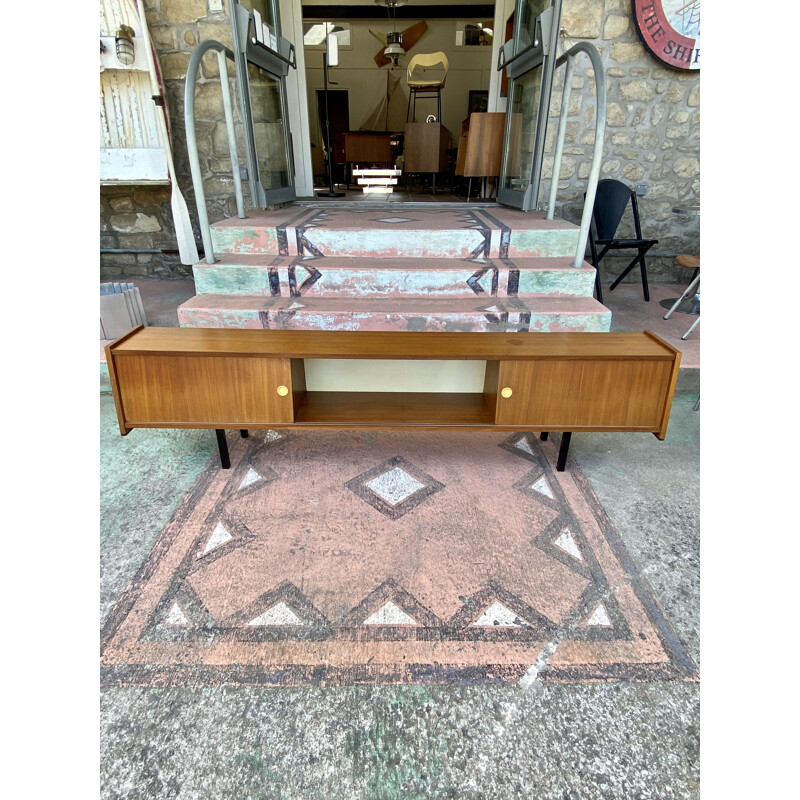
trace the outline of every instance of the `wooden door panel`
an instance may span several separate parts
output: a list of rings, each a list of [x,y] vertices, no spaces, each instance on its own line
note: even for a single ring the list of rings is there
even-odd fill
[[[555,360],[500,362],[499,386],[512,388],[511,398],[498,397],[496,424],[541,426],[564,430],[584,428],[636,428],[659,430],[661,426],[665,388],[670,378],[672,364],[667,361],[635,360]]]
[[[130,425],[141,423],[194,423],[222,427],[226,423],[244,427],[250,423],[293,422],[290,359],[225,356],[225,357],[165,355],[128,355],[117,358],[115,365],[122,390],[121,400],[126,422]],[[285,385],[290,391],[285,397],[277,393],[278,385]]]

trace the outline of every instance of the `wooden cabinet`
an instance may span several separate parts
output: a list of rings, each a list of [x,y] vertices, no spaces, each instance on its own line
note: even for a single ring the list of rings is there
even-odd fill
[[[450,132],[440,123],[414,123],[405,124],[404,151],[404,171],[408,173],[433,173],[442,172],[447,169],[447,150],[450,140]]]
[[[244,427],[267,423],[290,423],[293,419],[293,390],[298,393],[304,386],[293,387],[292,364],[289,358],[262,357],[236,351],[227,346],[215,347],[196,339],[191,343],[187,337],[164,337],[155,332],[175,329],[141,328],[117,341],[108,364],[121,429],[123,433],[135,427],[174,427],[209,428]]]
[[[546,424],[551,430],[660,430],[665,412],[664,404],[672,381],[672,362],[668,360],[638,359],[556,359],[533,361],[505,361],[500,363],[496,420],[497,424],[521,426]],[[511,397],[503,397],[502,389],[511,389]]]
[[[558,431],[648,431],[664,439],[681,353],[651,333],[396,333],[159,328],[138,328],[106,347],[109,372],[122,433],[137,427],[238,428],[292,427],[313,428],[398,428],[415,427]],[[305,359],[336,359],[346,371],[346,359],[443,360],[472,360],[486,362],[483,392],[465,393],[306,391]]]
[[[391,133],[373,132],[348,132],[336,136],[332,144],[334,159],[337,163],[352,163],[365,165],[372,163],[393,163],[391,148]]]
[[[466,177],[494,177],[500,175],[506,113],[482,112],[471,114],[468,121],[462,124],[462,129],[457,157],[456,174]]]

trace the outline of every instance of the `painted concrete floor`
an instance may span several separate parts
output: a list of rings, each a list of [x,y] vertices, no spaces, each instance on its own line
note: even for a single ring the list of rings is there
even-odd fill
[[[302,688],[105,688],[101,698],[101,797],[110,799],[279,798],[310,800],[317,798],[416,798],[577,800],[699,798],[699,683],[613,683],[469,685]],[[648,435],[574,434],[570,454],[576,459],[692,660],[699,665],[699,413],[694,409],[699,390],[699,369],[683,369],[665,442]],[[101,395],[101,626],[209,459],[216,458],[216,443],[208,431],[135,430],[127,438],[119,435],[111,396]],[[639,288],[633,283],[606,294],[607,305],[620,304],[612,330],[624,329],[627,304],[633,329],[647,327],[664,336],[655,325],[659,298],[681,292],[678,285],[655,286],[650,304],[643,304]],[[192,296],[191,282],[140,281],[150,323],[170,325],[182,296]],[[634,315],[652,311],[647,325],[638,326]],[[683,314],[676,335],[685,331]]]

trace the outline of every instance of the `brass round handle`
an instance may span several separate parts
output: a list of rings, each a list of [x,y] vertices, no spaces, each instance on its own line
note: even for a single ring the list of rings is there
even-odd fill
[[[284,397],[288,395],[289,391],[286,385],[279,385],[277,388],[277,392],[279,396]]]
[[[501,394],[503,398],[508,398],[512,396],[513,392],[511,388],[509,387],[505,387],[501,390]]]

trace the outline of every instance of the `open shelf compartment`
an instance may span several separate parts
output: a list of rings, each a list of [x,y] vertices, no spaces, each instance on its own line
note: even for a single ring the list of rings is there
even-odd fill
[[[483,392],[467,391],[460,392],[433,391],[307,390],[305,363],[303,359],[292,359],[292,374],[294,402],[294,423],[299,425],[342,426],[352,427],[365,426],[494,426],[497,386],[497,362],[489,362],[486,367]]]

